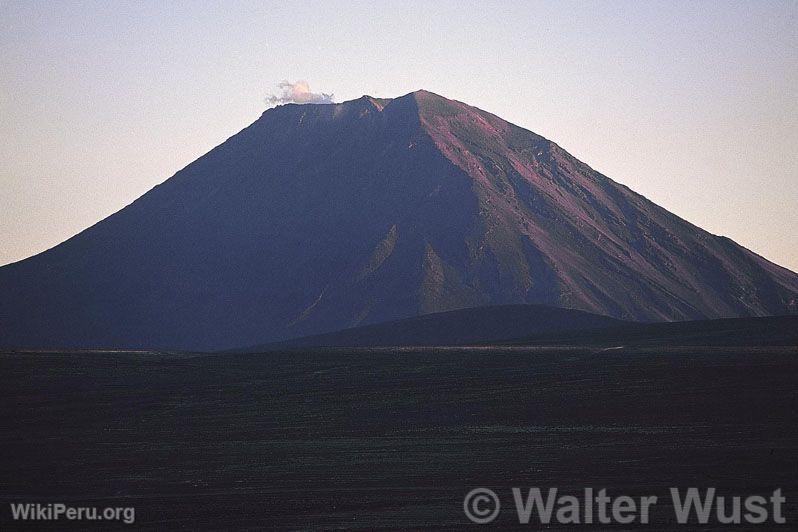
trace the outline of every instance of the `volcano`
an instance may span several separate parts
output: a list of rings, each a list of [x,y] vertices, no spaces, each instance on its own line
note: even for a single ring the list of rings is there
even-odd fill
[[[394,99],[363,98],[332,105],[284,105],[265,111],[259,119],[120,211],[48,251],[0,269],[0,345],[18,347],[98,347],[209,350],[256,344],[449,310],[492,305],[538,304],[577,309],[628,320],[662,321],[786,314],[798,300],[798,276],[727,239],[704,231],[582,163],[553,142],[474,107],[422,90]]]

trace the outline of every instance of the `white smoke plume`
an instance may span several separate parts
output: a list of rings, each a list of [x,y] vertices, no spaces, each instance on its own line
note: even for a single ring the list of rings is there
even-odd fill
[[[316,93],[312,92],[308,82],[303,80],[299,80],[294,83],[285,80],[280,83],[277,86],[280,91],[280,95],[272,94],[265,99],[267,103],[273,105],[290,103],[307,104],[328,104],[333,103],[334,94],[320,93]]]

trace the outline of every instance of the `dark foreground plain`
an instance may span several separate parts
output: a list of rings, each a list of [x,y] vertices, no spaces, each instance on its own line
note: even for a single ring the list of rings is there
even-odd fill
[[[490,487],[500,495],[503,508],[493,526],[518,527],[510,487],[555,487],[578,495],[584,487],[608,488],[611,494],[660,495],[649,530],[729,529],[728,525],[676,526],[667,499],[668,487],[715,487],[724,495],[769,494],[780,487],[787,499],[785,529],[794,528],[798,519],[798,347],[642,347],[631,348],[559,347],[352,349],[237,355],[197,355],[134,352],[8,353],[0,355],[0,529],[26,528],[11,521],[9,502],[58,502],[86,506],[135,506],[137,528],[393,529],[410,528],[464,529],[470,526],[461,508],[464,495],[474,487]]]

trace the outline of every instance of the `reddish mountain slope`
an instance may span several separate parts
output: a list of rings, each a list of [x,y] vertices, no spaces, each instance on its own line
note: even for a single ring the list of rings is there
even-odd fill
[[[434,312],[492,304],[536,303],[575,308],[627,319],[662,320],[779,314],[787,312],[798,296],[798,275],[773,264],[730,241],[699,229],[589,168],[550,141],[475,108],[422,91],[392,100],[360,99],[336,105],[287,105],[266,111],[260,119],[118,213],[45,253],[0,269],[0,341],[1,345],[152,347],[216,349],[267,342]]]

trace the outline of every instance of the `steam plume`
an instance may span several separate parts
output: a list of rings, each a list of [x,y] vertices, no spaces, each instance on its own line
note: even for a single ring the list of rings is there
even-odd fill
[[[266,98],[266,102],[273,105],[289,103],[310,104],[328,104],[333,103],[334,94],[320,93],[315,93],[311,91],[308,82],[303,80],[299,80],[294,83],[285,80],[278,84],[278,88],[280,91],[280,95],[272,94]]]

